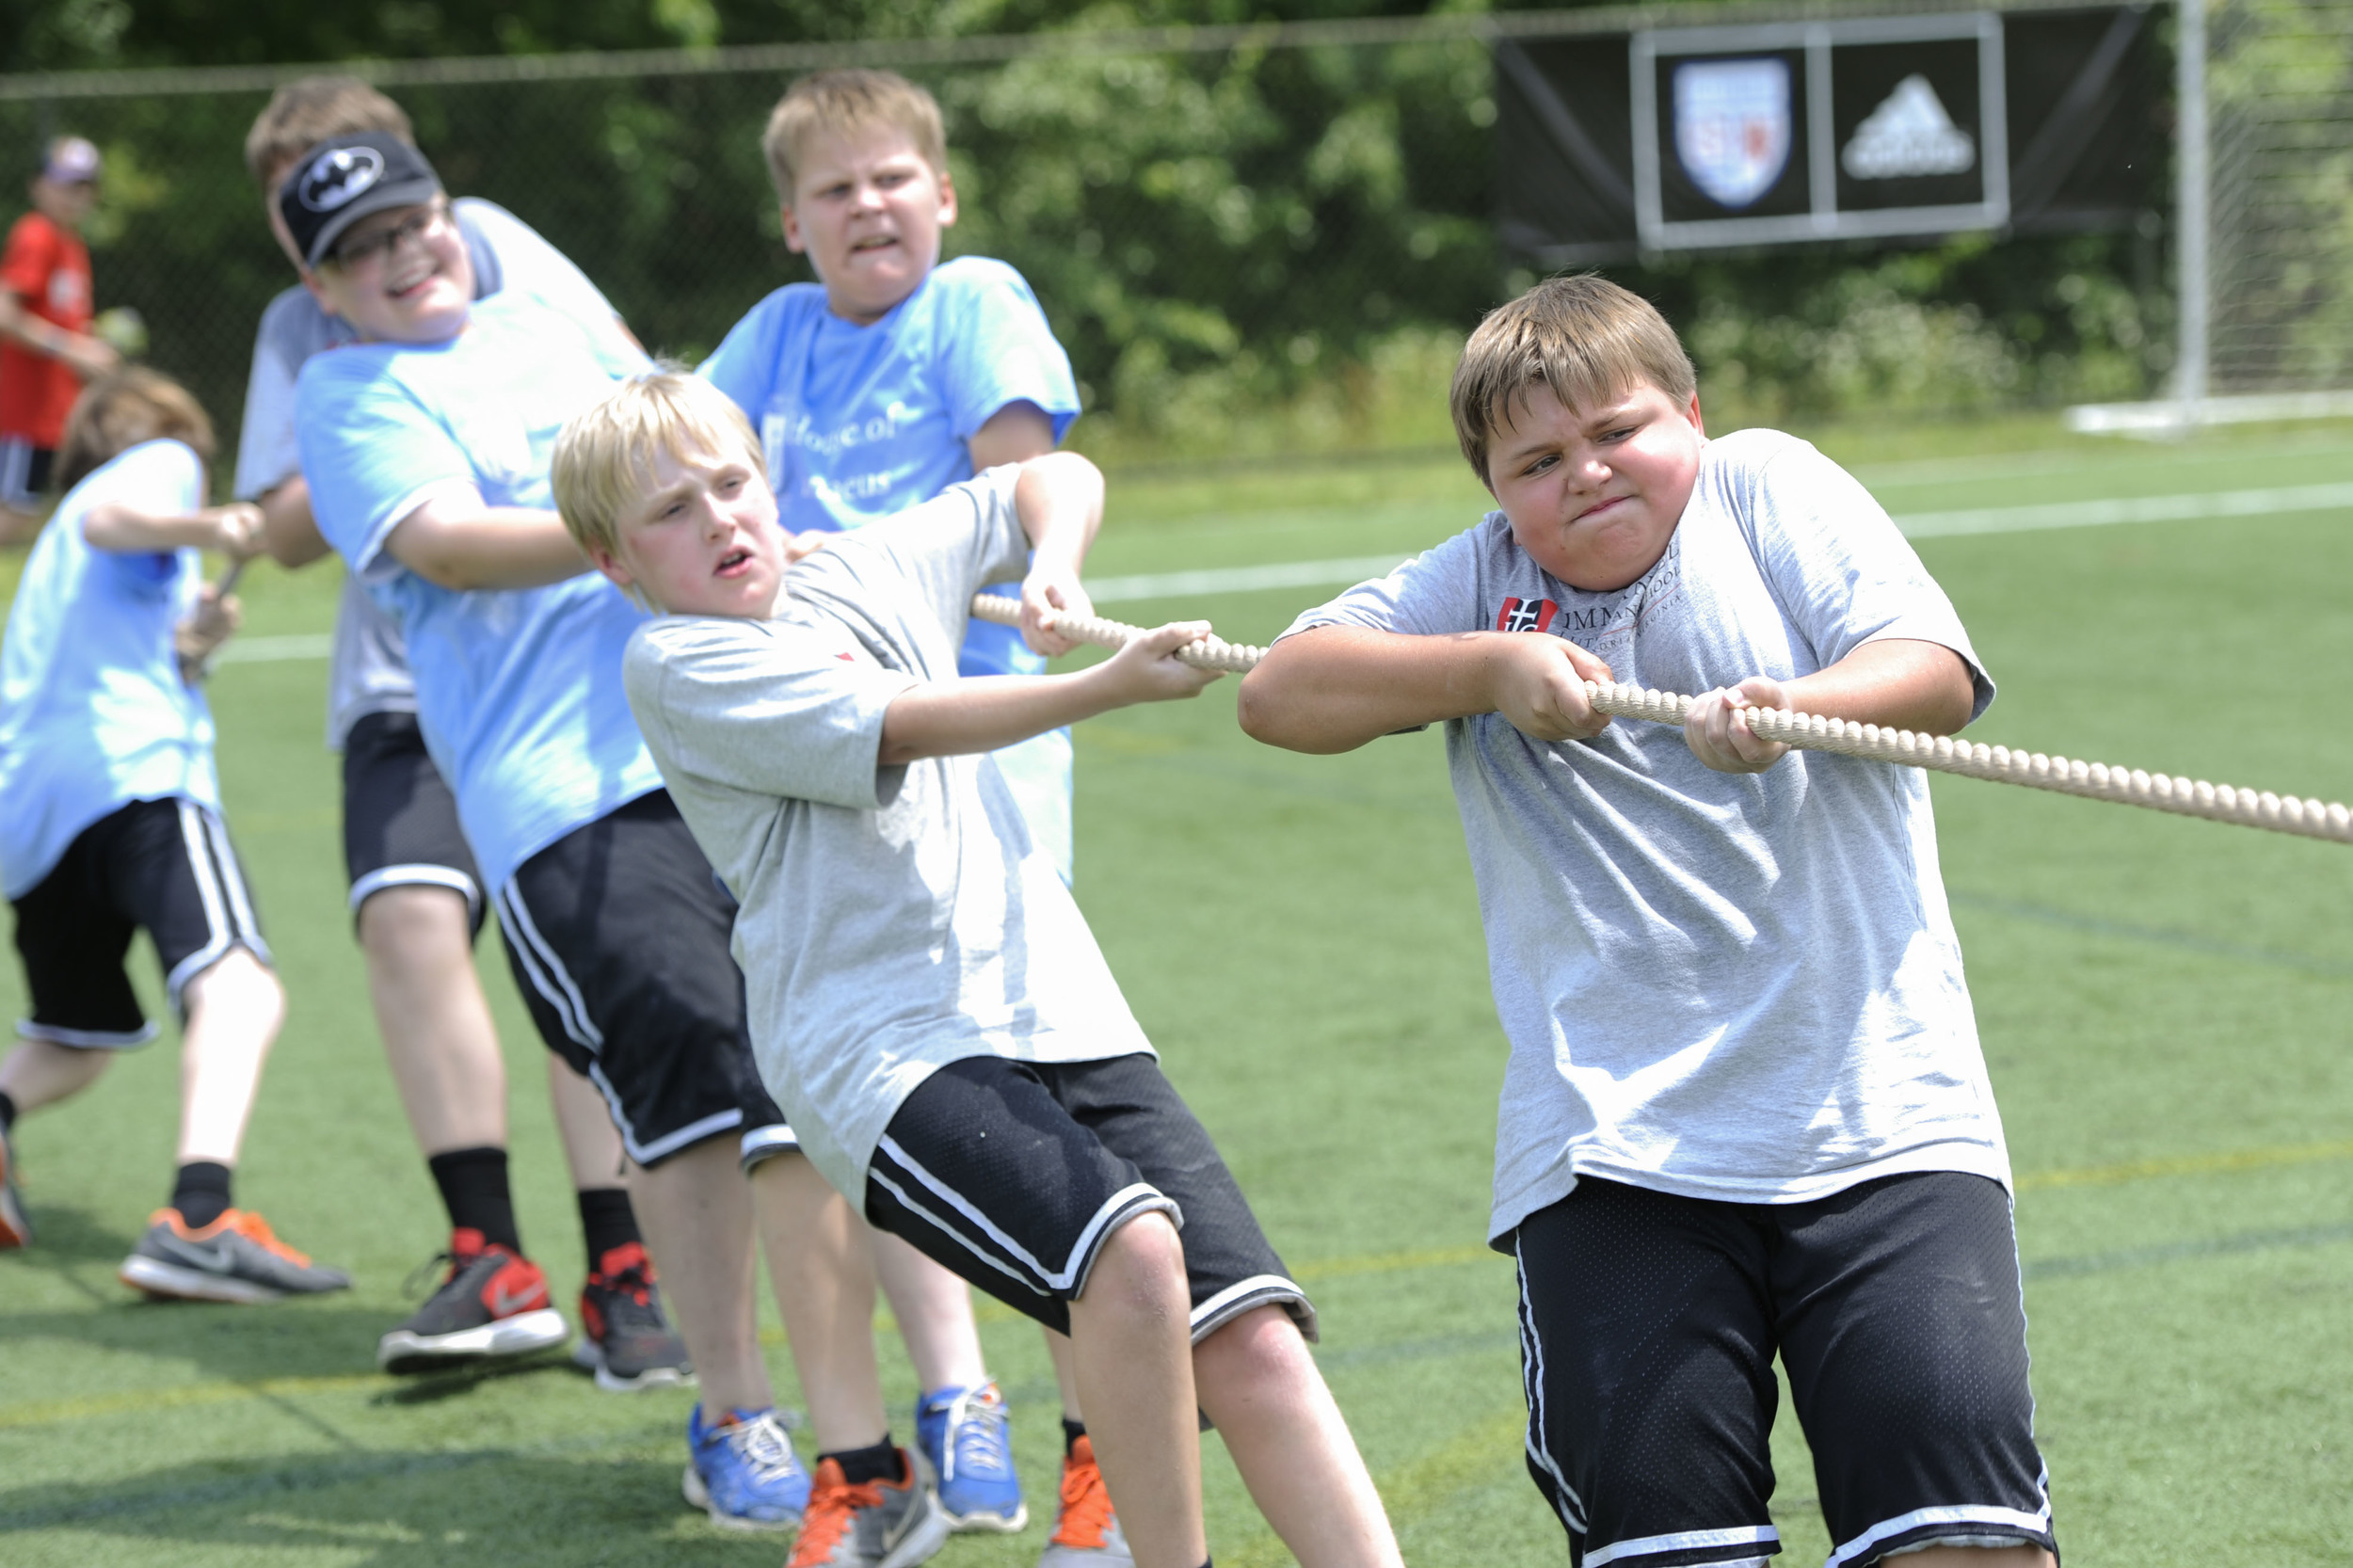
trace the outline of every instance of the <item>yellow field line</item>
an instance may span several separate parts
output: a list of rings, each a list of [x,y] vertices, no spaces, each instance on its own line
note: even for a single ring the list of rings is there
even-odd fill
[[[2100,1166],[2029,1173],[2016,1178],[2015,1185],[2022,1192],[2111,1184],[2158,1177],[2231,1172],[2353,1158],[2353,1142],[2335,1142],[2298,1145],[2286,1145],[2187,1157],[2154,1159]]]
[[[93,1396],[0,1407],[0,1430],[247,1399],[299,1396],[363,1389],[376,1392],[408,1384],[408,1381],[376,1373],[272,1379],[250,1383],[212,1382],[169,1388]],[[2261,1148],[2030,1173],[2016,1178],[2021,1192],[2121,1183],[2171,1176],[2228,1173],[2353,1158],[2353,1141]],[[1502,1259],[1484,1245],[1465,1245],[1319,1260],[1299,1265],[1293,1272],[1302,1284],[1370,1274],[1416,1271]],[[980,1298],[975,1301],[976,1316],[983,1322],[1016,1322],[1021,1316],[995,1301]],[[781,1332],[771,1327],[761,1333],[763,1343],[783,1344]]]

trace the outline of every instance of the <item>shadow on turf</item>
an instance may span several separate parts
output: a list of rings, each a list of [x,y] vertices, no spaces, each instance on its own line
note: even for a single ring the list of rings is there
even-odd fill
[[[493,1449],[431,1453],[346,1453],[238,1464],[191,1464],[107,1483],[63,1483],[0,1490],[0,1559],[9,1558],[8,1538],[63,1531],[87,1544],[90,1560],[169,1560],[174,1548],[228,1547],[255,1552],[326,1551],[349,1568],[438,1568],[455,1560],[509,1564],[687,1564],[776,1568],[789,1538],[776,1534],[731,1535],[714,1529],[680,1501],[678,1461]],[[102,1543],[120,1541],[120,1559]]]

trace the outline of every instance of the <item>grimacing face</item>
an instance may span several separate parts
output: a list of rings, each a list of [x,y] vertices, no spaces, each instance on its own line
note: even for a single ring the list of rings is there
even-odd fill
[[[930,165],[904,132],[878,125],[844,136],[814,136],[801,153],[792,201],[780,209],[784,235],[790,249],[808,255],[835,313],[860,326],[875,323],[913,293],[938,260],[942,230],[956,221],[957,202],[952,180]]]
[[[1522,548],[1556,579],[1584,591],[1610,592],[1638,581],[1662,556],[1691,495],[1705,438],[1696,392],[1682,405],[1653,384],[1642,381],[1593,408],[1567,407],[1542,382],[1532,386],[1498,414],[1488,456],[1491,489]]]

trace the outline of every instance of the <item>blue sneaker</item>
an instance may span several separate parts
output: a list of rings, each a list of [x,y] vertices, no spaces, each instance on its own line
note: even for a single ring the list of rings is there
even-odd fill
[[[1027,1524],[1027,1510],[1011,1458],[1008,1423],[1003,1397],[994,1380],[973,1388],[946,1387],[920,1398],[917,1405],[917,1462],[935,1489],[954,1531],[1017,1532]]]
[[[689,1416],[690,1463],[682,1477],[682,1493],[688,1504],[704,1509],[714,1525],[733,1530],[791,1530],[799,1527],[810,1495],[810,1478],[795,1457],[786,1429],[774,1409],[755,1413],[733,1411],[728,1420],[707,1429],[699,1403]]]

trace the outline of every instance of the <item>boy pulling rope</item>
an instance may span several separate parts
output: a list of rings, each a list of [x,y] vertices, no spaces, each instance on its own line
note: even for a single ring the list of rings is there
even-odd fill
[[[1748,726],[1760,738],[1805,750],[1823,751],[2339,842],[2353,842],[2353,812],[2346,806],[2055,756],[1801,713],[1751,708],[1744,711]],[[1680,727],[1693,699],[1683,695],[1588,680],[1587,695],[1595,712]],[[1213,636],[1177,652],[1178,661],[1199,667],[1245,674],[1264,656],[1264,648],[1228,643]],[[1052,630],[1081,643],[1115,649],[1143,630],[1099,616],[1056,616]],[[971,607],[975,617],[1018,625],[1019,601],[979,595]]]

